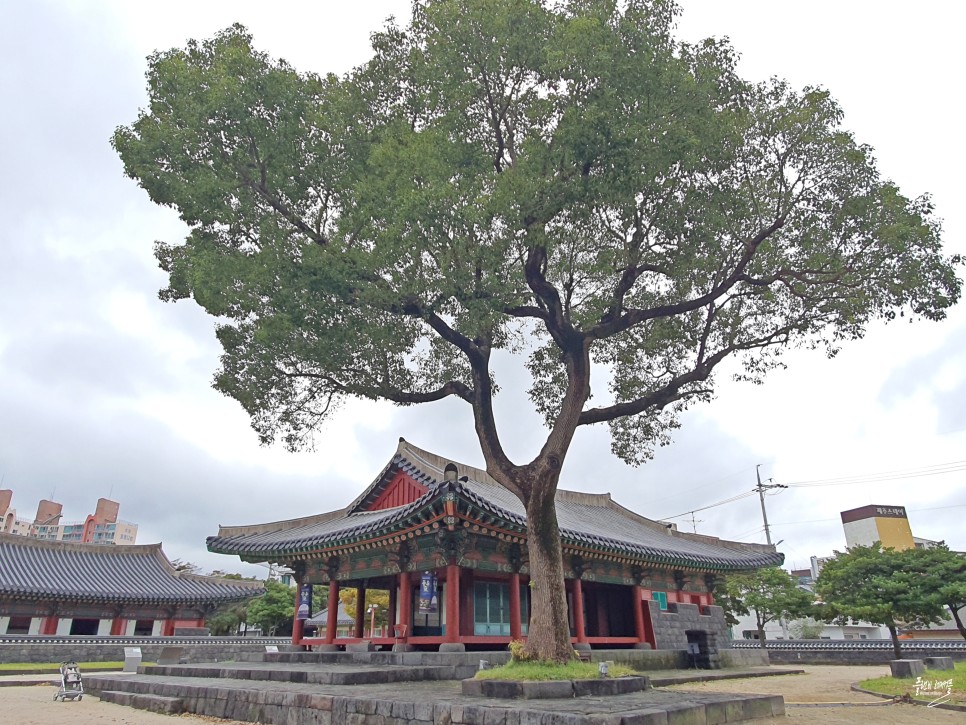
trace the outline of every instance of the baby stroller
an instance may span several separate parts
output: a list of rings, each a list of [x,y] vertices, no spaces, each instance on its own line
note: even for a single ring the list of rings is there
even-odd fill
[[[53,698],[56,701],[75,700],[73,699],[81,700],[83,696],[83,689],[82,680],[79,668],[75,661],[63,662],[60,667],[61,679],[61,684],[60,688]]]

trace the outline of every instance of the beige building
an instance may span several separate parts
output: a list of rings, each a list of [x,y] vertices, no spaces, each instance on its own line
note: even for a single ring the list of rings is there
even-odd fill
[[[31,520],[20,518],[12,505],[12,490],[0,490],[0,532],[46,540],[102,544],[132,544],[136,542],[138,525],[118,519],[119,503],[104,498],[98,499],[94,513],[87,516],[83,521],[62,523],[62,504],[48,500],[41,500],[38,505],[36,516]]]
[[[916,545],[906,513],[906,509],[902,506],[867,505],[862,507],[841,512],[841,518],[846,539],[847,547],[868,546],[877,541],[881,542],[882,547],[900,550],[915,548]]]

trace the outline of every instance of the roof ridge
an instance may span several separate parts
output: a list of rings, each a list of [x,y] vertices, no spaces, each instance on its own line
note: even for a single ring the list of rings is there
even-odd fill
[[[23,546],[31,546],[37,548],[47,548],[82,551],[99,551],[106,550],[125,555],[152,555],[157,551],[161,551],[162,543],[140,544],[105,544],[47,539],[42,539],[35,537],[9,533],[0,533],[0,543],[13,543]]]

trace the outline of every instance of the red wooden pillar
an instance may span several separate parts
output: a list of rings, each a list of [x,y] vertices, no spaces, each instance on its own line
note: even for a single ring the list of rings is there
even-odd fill
[[[364,635],[366,607],[365,603],[366,595],[366,586],[356,586],[356,607],[354,629],[354,636],[361,639]],[[371,632],[370,636],[374,636]]]
[[[405,629],[404,637],[408,637],[412,634],[410,630],[412,625],[412,599],[411,582],[409,572],[405,571],[400,573],[400,585],[399,589],[400,605],[400,619],[399,624],[403,625]]]
[[[450,643],[459,643],[460,597],[459,574],[460,570],[458,565],[448,565],[446,579],[446,625],[445,642]]]
[[[573,587],[574,617],[576,639],[577,643],[587,643],[584,615],[584,607],[582,587],[582,583],[580,579],[575,579]]]
[[[126,624],[127,620],[120,617],[117,617],[112,620],[111,631],[111,636],[122,636],[126,634]]]
[[[520,576],[518,572],[514,572],[510,574],[509,592],[510,624],[510,637],[514,640],[520,640],[522,637],[522,619],[520,589]]]
[[[169,637],[174,636],[175,624],[175,619],[171,617],[170,619],[164,620],[162,628],[162,636]]]
[[[387,621],[388,635],[393,636],[396,619],[397,592],[395,586],[389,590],[389,600],[387,616]]]
[[[41,635],[56,635],[59,617],[55,616],[48,616],[42,621],[40,632]]]
[[[339,585],[337,579],[331,578],[329,583],[328,606],[325,642],[332,645],[336,637],[338,619],[339,599]]]
[[[302,580],[296,577],[295,582],[295,596],[293,620],[292,635],[292,644],[297,646],[301,644],[304,628],[304,620],[299,618],[300,597],[302,585]],[[310,611],[309,616],[312,616]]]
[[[635,636],[641,644],[646,642],[646,635],[644,621],[643,604],[643,592],[642,587],[638,585],[634,585],[631,589],[632,603],[632,608],[634,619]]]

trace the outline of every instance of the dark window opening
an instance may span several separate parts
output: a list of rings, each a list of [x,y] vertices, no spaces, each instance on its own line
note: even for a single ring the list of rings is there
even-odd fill
[[[7,628],[7,634],[14,635],[24,635],[29,634],[30,626],[32,618],[28,616],[11,616]]]
[[[136,620],[134,632],[134,636],[152,636],[154,620],[148,620]]]
[[[90,619],[76,618],[72,620],[69,635],[96,635],[98,630],[99,620],[97,619]]]

